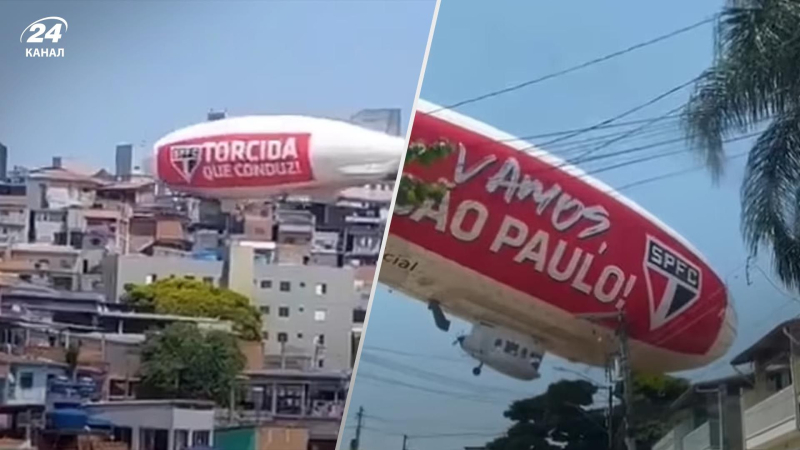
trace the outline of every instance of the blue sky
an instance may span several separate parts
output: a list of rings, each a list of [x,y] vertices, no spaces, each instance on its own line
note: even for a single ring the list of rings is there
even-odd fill
[[[3,1],[0,7],[0,141],[10,148],[10,164],[34,166],[48,164],[54,155],[77,159],[92,167],[113,167],[115,145],[123,140],[135,144],[137,160],[149,154],[153,142],[173,129],[204,120],[208,109],[227,109],[231,115],[289,113],[345,117],[364,108],[402,107],[406,124],[412,106],[436,0],[372,1],[319,1],[76,1],[62,2]],[[65,48],[65,58],[26,58],[20,34],[30,23],[47,16],[62,16],[70,26],[57,46]]]
[[[348,418],[344,444],[353,436],[356,408],[365,407],[362,449],[402,448],[402,434],[409,434],[409,450],[456,450],[468,445],[481,445],[508,425],[501,415],[510,399],[535,394],[557,377],[578,377],[555,369],[560,366],[601,381],[603,372],[569,364],[548,354],[543,367],[544,378],[533,383],[516,382],[486,370],[478,379],[469,371],[476,364],[451,344],[456,335],[470,326],[457,322],[448,335],[436,330],[426,306],[394,294],[379,285],[373,304]],[[662,2],[568,0],[557,2],[506,1],[501,4],[476,0],[442,0],[422,89],[422,98],[443,106],[553,72],[687,26],[718,12],[722,3],[681,0]],[[645,49],[516,92],[461,107],[457,110],[518,136],[585,127],[625,111],[695,77],[711,63],[713,39],[711,24]],[[705,379],[731,372],[727,360],[781,321],[800,312],[797,303],[776,289],[760,270],[770,273],[769,258],[762,258],[751,268],[749,284],[744,268],[747,254],[742,244],[739,225],[739,192],[745,159],[741,158],[729,162],[725,176],[716,187],[704,170],[627,189],[622,192],[657,216],[694,244],[729,284],[739,315],[739,335],[731,354],[720,362],[685,375]],[[596,174],[598,178],[615,187],[698,165],[689,152]],[[690,90],[683,90],[625,120],[658,116],[687,101]],[[656,127],[656,134],[612,145],[602,153],[679,137],[677,128]],[[726,147],[732,154],[747,150],[747,141]],[[413,436],[467,433],[459,437],[423,438]],[[678,144],[645,153],[670,152],[683,149]],[[449,395],[455,391],[472,393],[471,399],[457,399]],[[434,374],[420,374],[414,367]]]

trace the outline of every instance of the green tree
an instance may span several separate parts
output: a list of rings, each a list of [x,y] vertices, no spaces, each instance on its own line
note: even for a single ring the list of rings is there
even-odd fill
[[[800,62],[800,3],[794,0],[729,0],[722,12],[715,32],[718,49],[713,65],[701,75],[684,112],[686,134],[706,161],[715,178],[721,175],[725,158],[723,150],[724,138],[731,134],[755,130],[766,124],[765,128],[749,151],[741,199],[742,209],[741,218],[744,240],[753,256],[762,248],[770,249],[779,278],[788,288],[800,289],[800,227],[797,222],[800,215]]]
[[[404,171],[399,181],[398,194],[395,202],[399,206],[417,206],[429,199],[436,201],[440,200],[444,194],[446,188],[439,183],[431,183],[422,181]],[[405,167],[412,164],[416,164],[427,167],[440,160],[447,157],[452,151],[452,146],[444,140],[430,145],[426,145],[421,143],[410,143],[408,147],[405,159]]]
[[[531,398],[515,401],[503,415],[514,423],[504,436],[487,443],[487,450],[602,450],[608,448],[608,434],[604,424],[605,413],[594,405],[594,396],[598,390],[597,386],[585,380],[561,380],[550,385],[545,393]]]
[[[236,378],[245,366],[245,360],[238,347],[234,336],[220,331],[203,332],[192,324],[179,323],[168,326],[162,332],[149,334],[142,348],[140,373],[141,379],[140,394],[145,398],[174,398],[211,400],[220,405],[228,405],[231,391],[235,386]]]
[[[594,400],[607,399],[607,390],[601,391],[597,385],[585,380],[561,380],[549,385],[544,394],[514,402],[503,415],[514,423],[504,436],[487,443],[488,450],[609,450],[608,409],[604,404],[596,404]],[[637,444],[637,448],[649,450],[673,425],[669,419],[672,414],[670,408],[674,401],[688,389],[689,383],[685,380],[664,375],[652,375],[636,374],[633,383],[633,404],[634,414],[631,426],[631,431]],[[617,446],[621,443],[620,428],[623,410],[617,400],[612,411],[612,437]],[[614,397],[619,401],[622,393],[621,385],[614,387]]]
[[[126,293],[122,300],[138,311],[199,317],[207,317],[230,321],[233,323],[234,331],[246,340],[260,340],[262,324],[259,311],[251,305],[248,298],[231,290],[212,286],[203,282],[181,278],[159,280],[149,285],[126,285]]]
[[[632,433],[636,441],[638,449],[649,449],[675,425],[669,419],[673,415],[672,404],[691,387],[687,380],[666,375],[637,373],[633,377],[633,399],[634,419],[631,424],[632,428]],[[622,388],[618,385],[616,390],[621,396]],[[614,415],[621,415],[621,410]]]

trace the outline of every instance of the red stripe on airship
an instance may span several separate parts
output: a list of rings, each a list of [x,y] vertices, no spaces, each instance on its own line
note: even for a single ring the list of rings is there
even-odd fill
[[[314,179],[309,159],[310,134],[254,133],[252,134],[232,134],[200,137],[167,143],[157,148],[157,169],[159,176],[166,184],[177,187],[182,186],[194,188],[226,188],[271,186],[312,181]]]
[[[658,347],[686,354],[705,354],[720,334],[728,301],[723,282],[701,258],[678,238],[608,192],[604,192],[583,177],[576,176],[530,153],[523,153],[504,142],[497,142],[474,131],[418,111],[413,125],[411,141],[429,143],[445,140],[457,150],[446,159],[427,167],[407,164],[405,172],[427,181],[446,180],[452,186],[444,204],[405,215],[397,214],[391,225],[391,233],[510,287],[574,314],[610,312],[624,309],[631,337]]]

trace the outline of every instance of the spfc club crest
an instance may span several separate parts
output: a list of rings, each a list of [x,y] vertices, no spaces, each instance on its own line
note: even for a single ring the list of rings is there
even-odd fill
[[[702,273],[698,267],[678,252],[651,236],[647,236],[647,242],[646,251],[643,263],[648,292],[650,311],[650,329],[654,330],[666,324],[694,305],[700,297],[702,282]]]
[[[200,163],[201,151],[201,147],[197,146],[186,146],[178,145],[170,147],[170,160],[173,167],[187,183],[191,183],[194,174]]]

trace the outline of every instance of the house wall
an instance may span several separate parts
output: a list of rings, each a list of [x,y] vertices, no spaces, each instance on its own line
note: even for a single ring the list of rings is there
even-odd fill
[[[189,442],[191,442],[192,434],[197,431],[208,431],[211,439],[210,445],[214,445],[214,409],[195,410],[184,408],[179,408],[169,404],[139,404],[127,402],[119,402],[117,403],[91,404],[87,406],[87,410],[91,417],[103,420],[107,420],[119,427],[131,427],[132,435],[131,450],[140,450],[140,433],[143,428],[169,430],[169,448],[172,448],[175,437],[175,430],[189,430]]]
[[[66,374],[66,369],[47,366],[16,364],[11,367],[10,373],[10,377],[6,379],[6,392],[5,399],[7,405],[23,405],[30,404],[42,405],[46,404],[48,375],[58,376]],[[33,383],[31,387],[27,388],[23,388],[22,383],[25,374],[31,374]]]
[[[215,434],[216,448],[220,450],[256,450],[257,440],[256,428],[252,427],[243,427],[242,428],[216,429]]]

